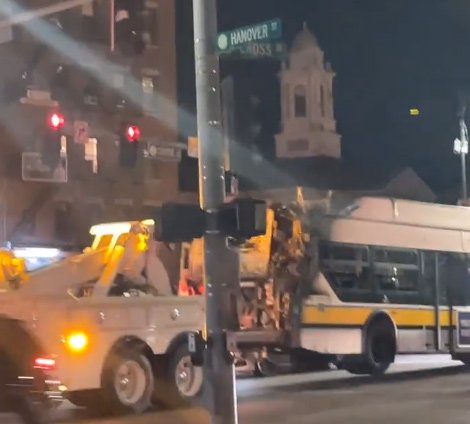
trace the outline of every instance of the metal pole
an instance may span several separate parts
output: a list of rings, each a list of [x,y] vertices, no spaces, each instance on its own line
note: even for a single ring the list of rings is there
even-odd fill
[[[467,132],[465,122],[462,117],[460,120],[460,133],[461,147],[460,151],[461,161],[462,183],[462,201],[464,205],[466,205],[467,199],[467,192],[466,169],[466,151],[468,148]]]
[[[227,350],[226,331],[237,329],[236,318],[236,299],[233,295],[233,289],[238,282],[238,256],[227,249],[225,237],[213,228],[204,235],[204,279],[206,290],[206,325],[205,331],[207,342],[204,364],[204,398],[212,419],[212,424],[238,424],[234,366],[232,359]],[[199,140],[199,185],[201,206],[211,216],[223,203],[225,199],[224,160],[225,151],[221,121],[221,108],[219,66],[214,44],[217,32],[217,0],[193,0],[194,20],[195,58],[198,134]]]
[[[111,52],[115,52],[115,15],[116,17],[115,8],[115,0],[110,0],[110,48]]]
[[[234,80],[233,76],[229,76],[223,79],[221,85],[223,120],[224,134],[225,156],[225,167],[226,171],[233,171],[232,154],[235,137],[234,119],[235,121],[234,98]]]

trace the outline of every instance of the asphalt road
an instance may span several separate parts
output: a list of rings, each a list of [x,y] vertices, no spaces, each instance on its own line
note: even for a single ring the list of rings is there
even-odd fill
[[[266,379],[243,379],[238,382],[239,410],[240,424],[341,424],[385,423],[416,424],[422,423],[431,424],[457,424],[470,422],[470,372],[459,363],[450,361],[447,357],[421,356],[401,358],[388,374],[378,380],[369,377],[353,376],[342,371],[334,371],[312,374],[282,376]],[[58,411],[57,422],[71,424],[209,424],[209,418],[202,409],[194,409],[172,412],[158,412],[136,417],[106,418],[92,418],[83,411],[67,406]]]

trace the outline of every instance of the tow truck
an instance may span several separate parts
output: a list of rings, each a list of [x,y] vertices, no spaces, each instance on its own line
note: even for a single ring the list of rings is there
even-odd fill
[[[168,277],[158,257],[152,253],[155,247],[153,237],[154,223],[151,219],[142,221],[110,223],[93,226],[90,231],[93,241],[82,253],[71,256],[33,272],[26,272],[24,261],[7,250],[0,251],[0,315],[23,321],[54,356],[59,379],[67,389],[67,397],[74,405],[104,410],[115,413],[142,413],[154,404],[172,408],[187,404],[196,399],[202,389],[202,369],[192,365],[187,345],[187,334],[201,329],[204,321],[204,303],[202,297],[181,297],[172,295]]]

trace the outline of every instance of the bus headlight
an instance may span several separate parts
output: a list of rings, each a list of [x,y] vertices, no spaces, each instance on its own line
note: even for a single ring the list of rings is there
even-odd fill
[[[89,343],[89,339],[87,334],[83,332],[73,332],[64,337],[64,342],[68,350],[75,353],[80,353],[86,350]]]

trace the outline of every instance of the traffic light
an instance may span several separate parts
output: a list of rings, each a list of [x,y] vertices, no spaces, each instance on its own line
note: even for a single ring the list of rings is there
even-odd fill
[[[155,221],[155,231],[154,236],[157,241],[172,242],[179,242],[190,241],[196,238],[200,238],[204,233],[206,226],[206,217],[205,213],[198,205],[188,204],[166,203],[158,208],[154,217]]]
[[[138,126],[125,123],[122,123],[119,138],[119,145],[120,149],[119,154],[119,162],[122,167],[131,168],[136,166],[138,158],[139,144],[141,132]]]
[[[223,234],[236,240],[245,240],[253,237],[262,235],[266,233],[266,211],[267,209],[266,202],[261,200],[248,198],[244,199],[237,199],[223,205],[219,212],[217,222],[217,227]]]
[[[243,241],[252,237],[266,234],[266,202],[254,199],[235,199],[234,201],[222,205],[220,209],[214,213],[209,214],[202,210],[198,205],[190,204],[164,203],[154,215],[155,227],[154,237],[157,241],[170,242],[179,242],[188,241],[203,236],[207,229],[218,230],[224,235],[238,241]]]
[[[61,156],[61,142],[62,132],[65,122],[63,115],[59,112],[52,112],[47,118],[47,124],[44,137],[42,141],[41,157],[43,164],[49,167],[51,171],[55,170],[59,164]]]

